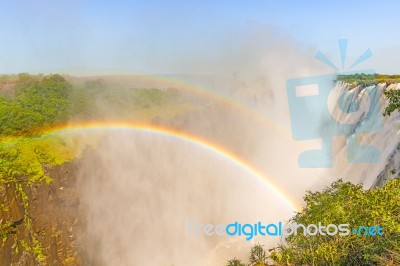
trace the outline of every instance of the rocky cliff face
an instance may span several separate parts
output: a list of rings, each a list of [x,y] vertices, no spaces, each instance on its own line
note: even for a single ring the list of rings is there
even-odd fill
[[[5,225],[2,231],[2,244],[0,251],[1,265],[80,265],[84,263],[79,241],[82,236],[82,227],[83,223],[80,212],[76,177],[77,163],[68,163],[55,167],[48,167],[47,172],[54,180],[49,184],[44,183],[37,185],[22,187],[28,200],[25,206],[18,188],[14,183],[3,184],[0,188],[0,217]]]

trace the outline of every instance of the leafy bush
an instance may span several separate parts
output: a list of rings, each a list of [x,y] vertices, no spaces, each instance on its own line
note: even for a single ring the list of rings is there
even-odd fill
[[[297,213],[290,221],[300,224],[316,224],[320,221],[323,225],[349,223],[352,229],[361,226],[368,226],[379,225],[384,228],[384,236],[372,236],[352,234],[345,236],[320,236],[305,236],[301,234],[289,236],[286,240],[288,245],[276,247],[269,257],[280,263],[299,265],[372,265],[376,256],[383,255],[400,243],[400,179],[395,179],[388,182],[385,186],[364,191],[361,186],[341,181],[334,182],[330,187],[321,192],[308,192],[304,198],[306,205],[302,212]]]
[[[249,258],[250,263],[247,265],[252,266],[265,266],[269,264],[267,262],[268,258],[266,251],[265,251],[263,246],[259,244],[255,244],[257,245],[252,246],[250,253]],[[227,266],[245,266],[245,264],[241,262],[241,260],[240,260],[236,258],[232,259],[227,262]]]
[[[379,226],[383,228],[383,236],[360,235],[351,233],[347,236],[333,235],[317,235],[313,236],[301,234],[287,236],[285,245],[280,245],[270,250],[270,255],[258,244],[251,248],[249,266],[268,265],[268,260],[273,261],[278,265],[352,265],[356,266],[363,265],[400,265],[400,178],[388,181],[385,186],[368,190],[364,190],[361,185],[357,185],[339,180],[335,182],[329,187],[320,192],[307,192],[304,198],[306,205],[303,210],[295,215],[289,222],[306,225],[322,223],[321,225],[350,223],[350,229],[362,226]]]
[[[400,90],[385,90],[384,95],[388,98],[389,102],[388,106],[385,109],[383,114],[384,116],[388,116],[392,113],[397,110],[398,112],[400,109]]]
[[[244,266],[246,265],[242,263],[241,260],[235,258],[230,260],[229,260],[226,265],[227,266]]]
[[[267,265],[267,257],[268,259],[266,252],[261,244],[255,244],[251,249],[250,256],[249,261],[250,259],[250,265],[254,265],[260,266]]]
[[[11,135],[18,136],[27,135],[32,133],[39,128],[61,123],[68,121],[70,110],[70,103],[67,96],[70,94],[71,86],[64,78],[58,75],[51,75],[39,80],[33,79],[25,80],[29,78],[24,75],[22,85],[17,82],[16,87],[18,93],[16,99],[9,99],[4,97],[0,98],[0,135]]]

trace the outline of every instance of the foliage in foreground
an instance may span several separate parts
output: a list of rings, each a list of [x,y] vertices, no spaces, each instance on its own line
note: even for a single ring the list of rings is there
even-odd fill
[[[249,256],[249,262],[250,260],[249,266],[267,266],[268,264],[267,260],[268,260],[267,254],[262,245],[258,244],[257,244],[253,246],[252,247]],[[244,266],[247,264],[245,264],[240,260],[236,258],[229,260],[226,265],[229,266]]]
[[[308,192],[304,198],[306,205],[304,209],[293,217],[290,222],[307,225],[321,223],[322,225],[335,224],[350,224],[349,230],[363,226],[380,226],[384,228],[384,236],[359,235],[351,233],[347,236],[331,236],[327,235],[305,236],[301,233],[287,237],[285,245],[281,245],[271,250],[267,257],[279,265],[375,265],[383,261],[390,262],[399,262],[400,240],[400,178],[389,181],[385,186],[368,190],[364,190],[361,185],[355,185],[341,180],[334,182],[331,186],[320,192]],[[252,249],[252,256],[259,253],[259,247]],[[258,260],[251,260],[252,265],[268,265],[264,259],[265,264],[256,264]]]
[[[362,186],[344,182],[340,180],[335,182],[328,188],[321,192],[308,192],[304,198],[306,207],[292,218],[292,222],[305,225],[322,223],[323,225],[349,223],[350,229],[362,226],[375,226],[379,225],[384,228],[384,236],[372,236],[352,234],[345,236],[305,236],[301,234],[287,238],[287,245],[276,248],[270,257],[280,263],[316,265],[372,265],[375,256],[384,254],[399,245],[400,241],[400,179],[395,179],[388,182],[384,187],[367,190],[363,190]]]
[[[375,257],[375,261],[376,261],[378,265],[387,266],[393,266],[400,265],[400,247],[398,244],[397,247],[392,250],[388,250],[385,254],[378,256]]]
[[[246,265],[242,263],[241,260],[240,260],[236,258],[232,259],[227,262],[227,266],[244,266]]]

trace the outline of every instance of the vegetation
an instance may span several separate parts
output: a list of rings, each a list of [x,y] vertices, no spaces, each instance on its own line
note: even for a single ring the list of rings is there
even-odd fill
[[[396,83],[400,83],[400,75],[389,75],[379,74],[375,74],[355,73],[357,74],[347,75],[338,75],[337,77],[337,81],[342,81],[350,84],[351,87],[360,86],[358,85],[364,86],[368,86],[381,83],[391,84]]]
[[[70,96],[71,108],[71,120],[96,120],[113,119],[124,120],[147,121],[156,115],[162,118],[168,119],[181,112],[189,110],[193,107],[183,102],[179,93],[173,89],[140,88],[132,89],[128,89],[110,84],[108,84],[100,80],[87,81],[83,84],[73,87]]]
[[[232,259],[227,262],[227,266],[244,266],[246,265],[242,263],[241,260],[240,260],[236,258]]]
[[[383,114],[384,116],[388,116],[392,114],[393,112],[397,110],[398,112],[400,109],[400,90],[385,90],[385,92],[384,93],[387,98],[389,102],[387,107],[385,109]]]
[[[388,182],[384,187],[364,191],[361,186],[339,181],[335,182],[328,188],[321,192],[308,192],[304,198],[306,206],[302,211],[292,218],[292,222],[304,224],[316,224],[320,221],[323,225],[349,223],[352,229],[364,226],[380,225],[384,230],[384,236],[374,236],[351,234],[347,236],[320,236],[304,236],[303,234],[288,236],[287,245],[279,247],[271,254],[271,258],[281,263],[320,265],[368,265],[372,264],[376,255],[381,255],[400,244],[400,178]]]
[[[304,198],[306,205],[304,209],[293,217],[290,222],[307,225],[320,223],[323,225],[348,223],[353,229],[362,226],[381,226],[384,230],[384,236],[378,235],[374,236],[362,234],[360,235],[351,233],[347,236],[329,235],[304,236],[303,234],[291,235],[286,238],[286,244],[273,248],[267,257],[280,265],[375,265],[379,262],[386,261],[397,261],[400,247],[400,178],[388,182],[385,186],[364,191],[361,185],[355,185],[341,180],[334,182],[331,186],[320,192],[308,192]],[[257,246],[252,248],[250,260],[251,265],[266,265],[266,254],[261,247]]]
[[[400,246],[396,245],[398,246],[393,250],[387,250],[384,255],[378,256],[375,257],[375,261],[376,261],[378,265],[387,266],[393,266],[400,265]]]
[[[368,86],[381,83],[385,83],[388,85],[395,83],[400,83],[400,75],[394,75],[372,74],[357,73],[352,75],[338,75],[336,80],[345,82],[349,84],[351,89],[359,85],[364,86]],[[397,110],[398,112],[400,109],[400,90],[394,89],[389,90],[385,90],[384,93],[389,102],[385,109],[383,113],[384,116],[388,116]]]
[[[32,218],[30,214],[28,190],[32,187],[52,182],[52,178],[47,173],[47,168],[65,163],[72,160],[78,156],[86,144],[79,140],[69,137],[44,134],[47,130],[70,121],[102,120],[115,117],[127,120],[136,120],[145,113],[147,121],[157,114],[161,117],[174,115],[174,111],[178,112],[191,106],[181,104],[181,100],[178,92],[172,89],[167,90],[153,89],[131,89],[113,88],[99,81],[89,81],[81,85],[73,85],[60,75],[34,76],[27,74],[20,74],[16,76],[0,76],[0,86],[8,88],[0,96],[0,191],[4,191],[6,186],[15,188],[15,193],[23,208],[23,225],[26,233],[24,239],[15,239],[13,251],[16,255],[22,250],[32,255],[38,263],[44,261],[46,257],[42,245],[35,234],[31,229]],[[5,217],[0,217],[0,234],[2,246],[11,235],[15,234],[19,227],[13,226],[13,221]],[[7,204],[0,203],[0,213],[6,214],[9,210]],[[172,112],[162,112],[163,108],[170,108]]]
[[[58,75],[54,75],[45,77],[41,80],[31,80],[27,81],[25,75],[21,81],[17,81],[16,86],[18,89],[18,94],[15,99],[4,97],[0,98],[0,136],[22,136],[31,134],[37,129],[64,122],[69,118],[69,105],[68,97],[70,93],[71,87],[67,81],[62,77]],[[25,88],[29,82],[30,86]]]
[[[350,224],[351,228],[358,228],[362,226],[379,226],[384,228],[384,236],[359,235],[351,232],[348,236],[328,235],[305,236],[302,234],[287,236],[286,244],[273,248],[268,255],[261,247],[252,247],[250,265],[256,265],[258,260],[254,258],[255,254],[261,254],[263,258],[261,261],[267,262],[264,256],[275,262],[275,265],[400,265],[400,179],[396,178],[388,182],[385,186],[363,191],[362,185],[355,185],[341,180],[334,182],[331,186],[320,192],[307,192],[304,198],[306,205],[304,209],[293,217],[290,222],[304,225],[320,223],[324,225],[333,224]],[[360,74],[352,75],[338,75],[337,80],[349,83],[351,88],[358,86],[367,86],[379,83],[400,83],[400,75]],[[389,103],[383,114],[388,117],[395,111],[400,111],[400,90],[393,89],[384,91]]]
[[[253,246],[252,246],[250,251],[249,258],[250,263],[246,265],[253,266],[264,266],[268,265],[267,261],[268,259],[267,254],[264,248],[261,244],[257,244]],[[236,258],[229,260],[226,265],[229,266],[244,266],[247,264],[245,264],[240,260]]]
[[[183,102],[178,92],[174,90],[146,89],[129,90],[118,87],[113,87],[98,80],[73,85],[60,75],[38,76],[21,74],[16,76],[0,77],[0,85],[13,88],[0,95],[0,191],[4,190],[5,184],[14,187],[16,194],[24,210],[24,227],[29,232],[24,239],[18,239],[13,246],[14,253],[26,251],[36,258],[37,262],[44,262],[45,256],[42,245],[31,230],[31,218],[29,214],[29,200],[27,190],[34,185],[49,184],[52,180],[45,168],[62,164],[79,156],[85,144],[70,145],[68,139],[53,135],[42,134],[46,130],[71,120],[99,120],[116,118],[134,121],[147,121],[156,116],[167,119],[195,107]],[[370,236],[350,234],[349,236],[305,236],[301,234],[287,238],[287,244],[275,248],[268,254],[260,244],[251,247],[249,265],[257,266],[268,265],[268,261],[272,260],[282,265],[350,265],[399,264],[400,244],[400,179],[389,181],[384,187],[364,191],[361,186],[338,181],[321,192],[308,192],[304,199],[307,206],[292,218],[291,222],[306,224],[316,223],[329,224],[349,223],[352,227],[378,225],[384,228],[384,236]],[[361,86],[384,82],[389,83],[400,82],[400,75],[380,75],[356,74],[347,76],[339,75],[338,80]],[[0,217],[0,233],[2,245],[19,229],[12,224],[16,221]],[[400,90],[386,90],[385,95],[390,101],[383,115],[389,115],[400,108]],[[227,266],[242,266],[246,264],[235,258],[227,262]],[[6,213],[9,209],[4,203],[0,203],[0,211]]]
[[[381,83],[385,83],[388,85],[396,83],[400,83],[400,75],[393,75],[373,74],[358,73],[350,75],[337,75],[337,81],[341,81],[345,82],[349,84],[350,88],[353,88],[357,86],[363,86],[363,87],[377,84]],[[395,111],[400,109],[400,90],[394,89],[389,90],[385,90],[384,93],[389,102],[385,109],[383,113],[384,116],[388,116]]]
[[[258,244],[257,244],[251,248],[250,254],[250,258],[249,258],[251,266],[260,266],[267,265],[267,255],[262,245]]]

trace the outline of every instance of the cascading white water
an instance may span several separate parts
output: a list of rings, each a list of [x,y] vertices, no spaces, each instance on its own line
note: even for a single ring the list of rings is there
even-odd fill
[[[361,183],[366,189],[376,185],[382,185],[386,180],[395,177],[393,170],[398,173],[400,160],[399,145],[399,115],[397,111],[387,118],[381,115],[388,103],[387,98],[382,94],[386,90],[396,90],[400,88],[400,84],[393,84],[388,86],[381,84],[365,87],[359,86],[349,90],[349,85],[342,82],[338,82],[333,90],[337,93],[330,100],[336,103],[338,99],[338,96],[342,95],[343,103],[341,107],[335,103],[332,115],[335,119],[343,123],[350,125],[344,136],[345,140],[339,141],[334,152],[335,168],[335,178],[341,177],[354,183]],[[380,154],[380,158],[374,158],[378,161],[371,163],[352,163],[348,161],[348,156],[351,151],[348,142],[354,140],[361,145],[368,145],[376,148]],[[375,159],[367,157],[371,155],[361,153],[357,156],[364,156],[368,159]],[[371,130],[364,130],[367,128],[374,128]],[[376,116],[371,119],[371,115]]]

